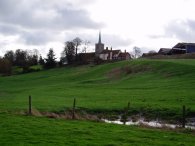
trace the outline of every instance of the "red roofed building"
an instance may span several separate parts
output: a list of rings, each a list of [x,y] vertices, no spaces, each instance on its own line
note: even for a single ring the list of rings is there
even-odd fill
[[[104,44],[101,41],[101,33],[99,33],[99,38],[98,43],[95,44],[95,52],[87,53],[81,53],[78,55],[79,57],[80,62],[83,63],[90,63],[96,60],[97,58],[102,60],[104,61],[121,60],[126,60],[131,59],[131,55],[125,50],[125,52],[123,52],[120,50],[113,50],[111,46],[111,49],[109,50],[107,46],[105,50],[104,48]]]
[[[111,47],[110,51],[107,46],[105,50],[104,48],[104,44],[101,41],[101,33],[99,33],[99,40],[97,44],[95,44],[95,51],[96,57],[98,57],[103,60],[124,60],[131,59],[131,58],[130,54],[125,51],[126,52],[122,52],[121,50],[113,50],[112,47]]]

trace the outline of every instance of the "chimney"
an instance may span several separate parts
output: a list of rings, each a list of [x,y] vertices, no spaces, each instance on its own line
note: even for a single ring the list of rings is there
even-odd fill
[[[108,50],[108,47],[106,47],[106,50]]]
[[[112,48],[111,46],[111,50],[112,52]]]
[[[125,52],[126,54],[126,50],[125,48]]]

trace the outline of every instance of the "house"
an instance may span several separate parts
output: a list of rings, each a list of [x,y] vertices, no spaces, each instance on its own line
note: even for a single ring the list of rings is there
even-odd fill
[[[90,52],[92,53],[79,53],[78,56],[79,60],[81,64],[86,64],[94,62],[95,54],[95,52]]]
[[[159,49],[158,54],[163,55],[171,55],[172,49],[170,48],[160,48],[160,51]]]
[[[118,57],[118,60],[126,60],[131,59],[131,55],[127,52],[126,51],[123,53],[121,52]]]
[[[99,55],[99,58],[103,60],[116,60],[118,56],[121,52],[120,50],[112,50],[112,47],[109,51],[107,46],[106,49],[102,51]]]
[[[182,54],[191,53],[195,53],[195,43],[177,43],[175,46],[170,49],[171,48],[161,48],[158,53],[158,54],[163,55],[169,55]]]
[[[126,52],[121,52],[121,50],[112,50],[112,47],[109,51],[107,46],[106,50],[104,50],[99,54],[99,58],[103,60],[126,60],[131,59],[131,57],[129,53],[125,51]]]
[[[180,54],[191,53],[195,53],[195,43],[179,43],[175,45],[172,49],[172,54]]]

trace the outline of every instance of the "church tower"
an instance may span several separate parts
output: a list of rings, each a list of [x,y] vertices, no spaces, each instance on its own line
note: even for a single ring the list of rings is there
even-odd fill
[[[101,32],[99,32],[99,39],[98,43],[95,44],[95,55],[98,56],[99,56],[99,55],[104,49],[104,45],[101,41]]]

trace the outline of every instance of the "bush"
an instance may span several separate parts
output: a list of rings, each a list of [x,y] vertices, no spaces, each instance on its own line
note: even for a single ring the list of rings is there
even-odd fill
[[[11,62],[7,59],[0,59],[0,73],[4,75],[11,75],[12,71],[12,66]]]

